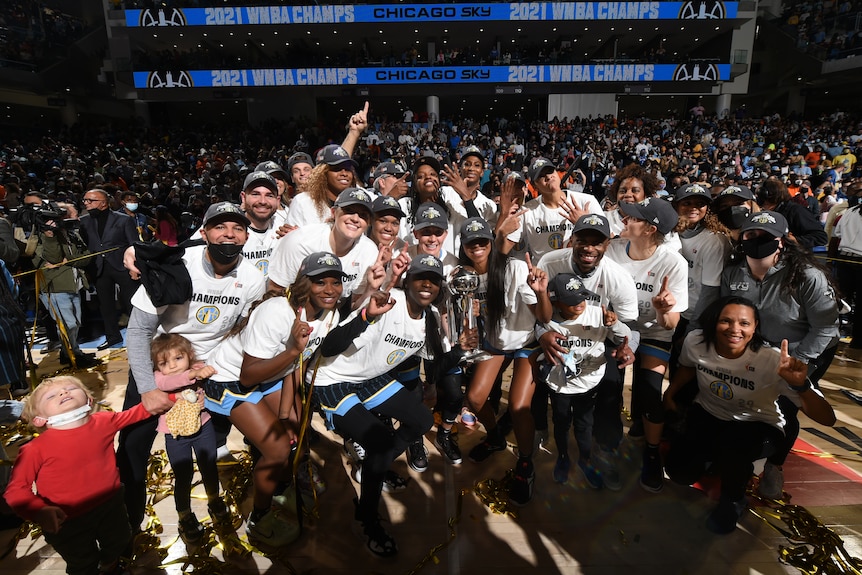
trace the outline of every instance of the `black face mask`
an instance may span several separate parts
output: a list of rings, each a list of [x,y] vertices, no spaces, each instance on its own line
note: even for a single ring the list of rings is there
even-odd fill
[[[746,205],[738,205],[723,209],[716,214],[720,222],[730,229],[735,230],[740,229],[747,220],[751,210]]]
[[[226,265],[234,263],[242,252],[243,246],[238,244],[207,244],[207,250],[211,259],[216,263],[222,265]]]
[[[741,240],[740,245],[742,250],[745,255],[754,259],[762,259],[775,253],[779,248],[779,238],[768,236],[763,236],[746,240]]]

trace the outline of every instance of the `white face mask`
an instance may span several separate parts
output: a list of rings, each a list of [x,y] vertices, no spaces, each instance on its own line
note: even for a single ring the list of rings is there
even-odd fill
[[[82,406],[74,410],[64,413],[48,417],[46,421],[47,425],[53,427],[64,425],[78,421],[88,416],[92,410],[89,399],[87,405]]]
[[[126,208],[130,211],[134,212],[138,209],[139,205],[138,203],[128,203],[126,204]]]

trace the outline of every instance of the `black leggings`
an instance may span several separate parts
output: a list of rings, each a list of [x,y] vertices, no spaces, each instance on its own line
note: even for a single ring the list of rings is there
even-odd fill
[[[117,463],[120,474],[120,478],[125,487],[125,500],[132,532],[137,534],[144,519],[147,494],[146,489],[147,466],[157,432],[158,418],[150,418],[120,430],[119,445],[117,453]],[[124,411],[142,402],[133,376],[130,371],[123,407]]]
[[[361,404],[356,405],[342,416],[334,414],[332,420],[334,427],[342,436],[352,438],[365,448],[366,456],[362,465],[362,481],[358,512],[358,519],[370,520],[377,516],[384,477],[391,464],[403,451],[431,428],[433,424],[433,417],[430,411],[417,399],[415,394],[405,389],[400,389],[386,401],[374,408],[374,412],[399,420],[400,424],[394,431]]]
[[[438,393],[437,405],[441,412],[441,416],[444,422],[449,423],[454,423],[459,415],[464,404],[464,394],[462,388],[462,372],[450,373],[442,376],[436,382]]]
[[[584,393],[576,394],[566,394],[550,391],[554,428],[553,433],[559,457],[568,457],[568,431],[573,425],[575,438],[579,453],[578,458],[585,462],[590,460],[592,443],[593,416],[597,392],[595,388]]]
[[[709,462],[718,470],[721,480],[721,500],[735,501],[742,499],[753,472],[753,461],[771,455],[784,439],[781,430],[763,422],[721,420],[708,413],[699,404],[695,404],[687,411],[685,433],[671,444],[665,467],[670,478],[676,483],[690,485],[698,480],[706,470]]]
[[[170,434],[165,434],[165,442],[166,452],[174,474],[174,491],[175,507],[178,512],[190,510],[191,504],[191,492],[195,459],[199,469],[208,499],[211,501],[219,497],[219,482],[216,455],[217,450],[215,429],[212,421],[207,421],[195,435],[176,437]]]

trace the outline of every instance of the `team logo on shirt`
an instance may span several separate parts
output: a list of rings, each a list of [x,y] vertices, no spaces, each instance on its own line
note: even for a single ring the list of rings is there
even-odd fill
[[[729,287],[731,291],[749,291],[749,286],[748,282],[731,282]]]
[[[255,265],[258,270],[265,275],[269,274],[268,273],[268,260],[259,260]]]
[[[563,235],[559,233],[552,233],[548,238],[548,245],[553,249],[561,249],[563,246]]]
[[[721,399],[726,400],[731,400],[733,397],[733,390],[731,386],[727,383],[723,381],[716,380],[709,384],[710,391],[715,395]]]
[[[406,350],[402,349],[398,349],[393,351],[388,355],[386,360],[388,365],[394,365],[399,363],[403,360],[406,355]]]
[[[210,324],[216,321],[220,315],[220,309],[214,306],[202,306],[196,311],[195,317],[200,323],[205,325]]]

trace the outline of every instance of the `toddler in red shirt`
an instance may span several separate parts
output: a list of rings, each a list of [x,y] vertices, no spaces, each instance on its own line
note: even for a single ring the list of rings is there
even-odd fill
[[[92,411],[94,400],[89,391],[79,379],[71,376],[61,376],[44,380],[32,393],[21,416],[41,431],[40,435],[21,448],[12,470],[10,482],[4,494],[6,501],[18,515],[41,526],[45,539],[66,561],[68,574],[90,575],[115,572],[120,557],[133,537],[125,507],[114,448],[115,435],[120,429],[151,417],[141,404],[123,412]]]

